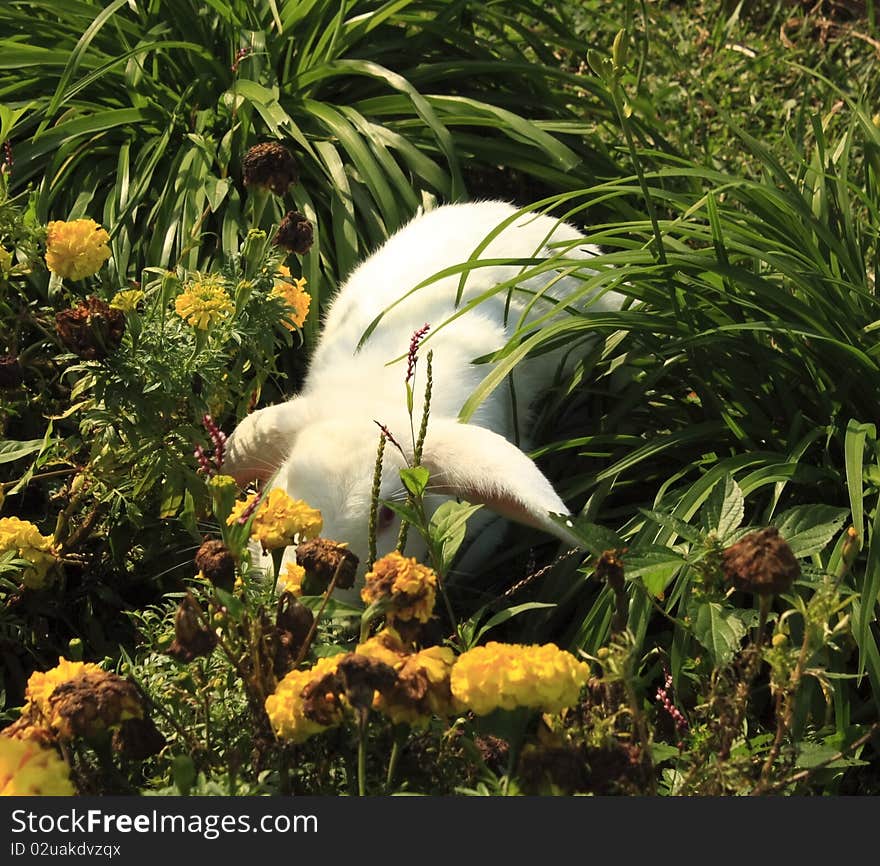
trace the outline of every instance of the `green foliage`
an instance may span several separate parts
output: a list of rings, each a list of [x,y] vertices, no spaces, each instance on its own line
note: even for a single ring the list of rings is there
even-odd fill
[[[837,16],[817,39],[813,14],[787,19],[783,4],[669,4],[656,9],[635,3],[322,2],[5,3],[0,11],[0,142],[12,145],[0,160],[0,374],[0,464],[3,516],[30,521],[54,545],[49,587],[26,586],[27,550],[0,553],[0,641],[4,721],[15,722],[29,673],[68,658],[102,659],[134,682],[166,745],[142,761],[76,744],[70,756],[81,790],[153,794],[408,793],[509,794],[793,794],[878,790],[875,737],[880,687],[880,444],[876,431],[880,154],[874,50]],[[466,197],[508,197],[578,224],[602,252],[586,262],[562,244],[549,261],[521,260],[518,276],[486,293],[508,293],[544,271],[575,277],[575,286],[543,320],[518,326],[466,404],[463,421],[499,386],[516,396],[514,373],[523,360],[563,348],[568,356],[530,431],[533,451],[575,513],[570,524],[583,549],[556,557],[522,527],[472,585],[456,580],[454,564],[476,505],[449,502],[428,518],[422,500],[432,480],[417,458],[430,417],[411,419],[415,461],[401,473],[407,503],[373,503],[393,509],[427,544],[441,602],[428,627],[403,621],[405,664],[426,647],[456,655],[487,642],[558,643],[587,661],[592,675],[575,706],[555,717],[421,713],[418,724],[396,721],[334,676],[321,686],[346,700],[342,722],[295,745],[273,732],[264,703],[287,674],[351,652],[394,615],[392,603],[274,594],[286,581],[279,550],[259,560],[248,544],[255,518],[229,522],[236,493],[207,484],[192,448],[213,473],[208,413],[228,429],[256,404],[294,390],[326,300],[361,258],[422,207]],[[729,549],[764,527],[775,527],[798,562],[800,577],[771,599],[734,588],[725,568]],[[109,230],[112,259],[83,283],[51,277],[44,266],[47,221],[92,217]],[[296,208],[314,224],[314,244],[292,266],[313,296],[302,334],[283,327],[284,303],[273,290],[282,255],[272,242],[280,216]],[[65,340],[55,317],[91,298],[124,305],[121,338],[101,357],[81,357]],[[251,144],[280,140],[296,155],[299,180],[278,197],[244,183],[240,162]],[[174,302],[200,281],[223,291],[231,308],[202,330],[185,321]],[[199,578],[191,553],[207,537],[223,541],[235,563],[232,587]],[[626,296],[622,310],[597,313],[590,300],[612,290]],[[449,262],[444,272],[465,279],[474,262]],[[414,383],[400,389],[412,412]]]

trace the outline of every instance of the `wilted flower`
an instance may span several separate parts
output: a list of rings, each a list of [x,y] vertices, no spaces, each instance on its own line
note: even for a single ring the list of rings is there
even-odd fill
[[[102,671],[84,674],[57,687],[49,698],[50,711],[49,724],[62,740],[79,737],[93,738],[106,731],[114,729],[128,719],[143,718],[143,708],[136,687],[127,680],[113,673]]]
[[[289,309],[282,320],[282,324],[289,330],[302,327],[307,317],[311,300],[310,294],[304,290],[307,280],[303,278],[295,279],[291,278],[289,268],[281,266],[278,273],[284,278],[275,280],[272,295],[283,298]]]
[[[301,500],[293,500],[281,488],[272,488],[256,509],[251,528],[251,536],[259,540],[264,550],[272,550],[285,547],[291,544],[297,539],[304,540],[315,538],[321,531],[323,523],[320,511],[312,508]],[[238,521],[240,517],[247,513],[257,499],[257,494],[253,494],[245,500],[236,502],[230,515],[227,519],[228,526]]]
[[[496,709],[510,710],[520,706],[536,708],[548,713],[557,712],[576,703],[582,686],[587,682],[590,674],[589,666],[552,644],[528,646],[491,642],[462,653],[451,670],[451,693],[465,706],[478,715],[485,715]]]
[[[72,739],[76,737],[93,737],[107,730],[111,730],[127,719],[143,718],[143,709],[137,689],[129,681],[94,664],[67,660],[60,657],[58,666],[46,672],[36,672],[31,675],[25,692],[26,702],[20,721],[27,721],[15,731],[17,736],[27,737],[28,729],[45,730],[62,739]]]
[[[183,292],[175,300],[175,312],[196,330],[207,330],[235,310],[221,277],[211,274],[197,274],[196,278],[186,283]]]
[[[350,589],[354,584],[359,560],[357,556],[349,550],[346,544],[323,538],[315,538],[301,543],[296,547],[296,561],[305,569],[304,593],[308,595],[321,594],[336,576],[335,588]]]
[[[69,222],[61,221],[52,221],[48,223],[46,241],[46,260],[49,270],[63,278],[77,280],[90,276],[96,273],[110,256],[110,250],[107,245],[110,239],[108,232],[92,219],[78,219]]]
[[[408,652],[398,635],[392,629],[386,629],[356,648],[356,653],[386,664],[394,670],[396,677],[392,685],[375,696],[374,707],[390,718],[392,722],[420,726],[426,724],[432,716],[448,716],[460,708],[451,691],[450,677],[455,661],[455,653],[449,647],[433,646],[414,653]]]
[[[726,549],[723,554],[722,566],[726,579],[732,582],[736,589],[762,595],[779,594],[788,590],[801,573],[800,566],[789,545],[780,535],[777,527],[771,526],[759,531],[748,534]]]
[[[382,694],[392,688],[396,680],[396,674],[393,668],[384,662],[358,653],[347,653],[338,664],[339,685],[342,689],[349,704],[358,710],[365,711],[371,708],[376,693]]]
[[[188,663],[198,657],[209,655],[214,649],[218,641],[217,635],[203,624],[200,609],[197,602],[189,594],[182,599],[175,616],[175,638],[166,653],[178,661]]]
[[[136,310],[139,303],[144,299],[145,295],[144,291],[137,289],[119,291],[110,301],[110,307],[119,310],[124,313],[130,313]]]
[[[391,624],[396,620],[415,620],[424,623],[430,619],[435,605],[437,574],[429,567],[419,564],[415,558],[408,558],[397,552],[391,552],[375,562],[372,570],[365,576],[365,585],[361,592],[361,599],[369,605],[381,600],[387,600],[386,620]]]
[[[41,535],[37,527],[28,521],[24,521],[15,516],[0,518],[0,554],[15,551],[18,557],[30,563],[22,572],[21,579],[24,586],[31,589],[43,589],[47,584],[47,577],[50,569],[55,563],[57,558],[51,537]]]
[[[301,743],[310,737],[342,722],[343,718],[343,707],[336,693],[330,692],[324,694],[312,693],[308,695],[309,715],[306,714],[306,699],[303,693],[309,686],[321,682],[329,675],[334,675],[343,655],[320,658],[310,670],[292,671],[281,680],[274,694],[266,698],[265,707],[273,729],[279,738]],[[314,721],[315,716],[321,717],[322,722]]]
[[[127,719],[114,731],[112,741],[113,750],[121,754],[126,758],[131,760],[142,761],[159,753],[167,743],[166,739],[149,717]]]
[[[255,186],[270,190],[276,195],[282,196],[288,191],[289,187],[297,182],[299,176],[296,162],[288,149],[278,142],[265,142],[251,147],[242,161],[242,175],[245,186]]]
[[[33,739],[15,739],[0,735],[0,796],[73,796],[75,792],[70,776],[68,766],[59,756],[54,749],[45,747]]]
[[[299,602],[293,593],[284,590],[278,598],[275,626],[276,649],[274,663],[276,676],[282,677],[292,668],[304,644],[312,632],[314,616],[311,610]]]
[[[82,359],[89,360],[99,360],[105,358],[120,345],[125,328],[124,314],[119,310],[111,308],[107,303],[93,295],[72,309],[62,310],[56,314],[56,330],[63,344]]]
[[[274,239],[275,244],[292,253],[303,255],[309,251],[313,243],[314,237],[314,230],[312,224],[305,215],[297,211],[289,211],[280,223],[278,231]]]
[[[222,541],[215,539],[204,541],[195,554],[195,564],[198,570],[215,586],[228,592],[232,592],[235,581],[236,560],[232,552]]]

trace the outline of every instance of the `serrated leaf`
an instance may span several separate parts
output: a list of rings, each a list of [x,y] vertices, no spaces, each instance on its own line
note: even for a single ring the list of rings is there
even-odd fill
[[[624,559],[624,568],[626,577],[633,579],[640,579],[648,591],[653,595],[659,597],[681,568],[686,562],[684,557],[669,548],[658,546],[652,546],[648,548],[640,548],[636,551],[627,554]]]
[[[715,667],[726,665],[733,659],[747,630],[745,625],[733,609],[727,609],[717,602],[700,602],[691,613],[693,622],[692,627],[694,636],[709,652]]]
[[[577,536],[588,551],[595,556],[599,556],[607,550],[618,549],[626,546],[621,537],[612,530],[579,517],[561,516],[551,515],[552,519]]]
[[[707,530],[714,530],[719,540],[724,541],[741,525],[744,515],[744,497],[741,489],[730,475],[726,475],[715,485],[703,507],[701,515],[702,521]]]
[[[848,509],[818,504],[798,506],[777,515],[773,521],[780,534],[788,543],[796,557],[801,558],[821,552],[838,532],[850,513]]]
[[[703,541],[703,534],[699,529],[689,524],[683,520],[673,515],[646,509],[639,508],[639,511],[648,518],[662,526],[672,529],[682,538],[694,544],[701,544]]]

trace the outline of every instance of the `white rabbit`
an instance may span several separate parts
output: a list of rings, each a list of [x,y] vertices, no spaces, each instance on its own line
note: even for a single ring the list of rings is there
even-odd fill
[[[546,258],[554,253],[569,259],[590,257],[599,251],[584,243],[548,250],[548,245],[583,238],[573,227],[545,215],[521,214],[507,202],[487,201],[442,206],[418,216],[398,231],[353,272],[330,305],[301,393],[287,402],[254,412],[240,423],[228,441],[225,470],[241,484],[274,476],[273,484],[321,511],[324,520],[323,537],[346,542],[363,563],[368,553],[368,521],[380,423],[388,429],[405,452],[407,460],[390,442],[385,447],[380,498],[393,501],[406,498],[398,472],[412,459],[413,444],[404,383],[407,365],[405,356],[413,333],[427,323],[432,327],[420,352],[414,384],[414,426],[418,432],[424,393],[425,355],[432,349],[433,388],[422,463],[430,472],[427,512],[451,496],[484,505],[506,517],[542,529],[573,545],[575,537],[548,515],[569,512],[538,467],[511,440],[516,429],[507,388],[493,390],[466,425],[456,420],[467,398],[490,371],[492,365],[471,362],[504,346],[536,292],[547,291],[547,299],[533,304],[526,321],[552,310],[552,295],[563,296],[583,283],[550,270],[517,284],[527,291],[500,290],[441,329],[440,325],[464,305],[523,271],[524,264],[494,264],[490,260]],[[519,431],[527,431],[529,406],[549,383],[560,359],[556,352],[520,363],[515,372]],[[407,294],[440,271],[467,262],[491,232],[507,220],[507,225],[478,254],[489,263],[469,270],[459,305],[455,307],[461,273],[445,276]],[[388,507],[379,511],[377,545],[379,556],[394,549],[400,523]],[[591,309],[604,310],[620,306],[621,296],[608,292],[595,299]],[[376,317],[395,302],[366,340],[358,351],[358,343]],[[417,533],[410,530],[407,555],[421,554]]]

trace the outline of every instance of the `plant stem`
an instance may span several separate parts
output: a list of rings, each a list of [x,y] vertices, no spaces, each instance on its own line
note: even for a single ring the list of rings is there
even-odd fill
[[[295,670],[304,659],[309,649],[314,638],[319,620],[326,606],[335,587],[338,577],[345,562],[341,559],[328,586],[323,595],[321,604],[313,619],[312,623],[301,648],[293,665]]]
[[[367,709],[359,709],[358,714],[358,796],[366,796],[366,743]]]
[[[386,788],[386,793],[390,791],[393,781],[394,774],[399,759],[401,748],[401,738],[395,734],[395,738],[391,748],[385,782]]]

